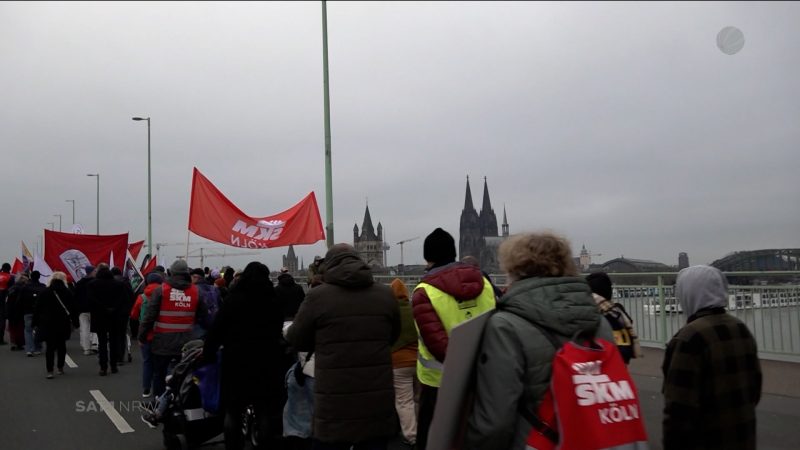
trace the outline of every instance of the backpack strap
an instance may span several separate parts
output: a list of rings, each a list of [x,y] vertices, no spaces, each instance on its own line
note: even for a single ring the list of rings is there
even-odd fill
[[[531,425],[534,429],[555,444],[559,443],[559,435],[557,429],[542,420],[533,412],[526,408],[521,401],[518,405],[518,409],[520,413]],[[555,335],[543,327],[536,323],[530,322],[534,327],[538,329],[543,336],[550,342],[556,351],[560,349],[563,343],[558,340]]]

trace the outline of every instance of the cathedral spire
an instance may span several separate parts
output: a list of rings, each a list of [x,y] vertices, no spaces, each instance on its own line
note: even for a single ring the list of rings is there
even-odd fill
[[[490,200],[488,189],[487,177],[484,177],[484,183],[483,198],[481,211],[490,211],[492,210]]]
[[[362,233],[366,235],[370,235],[374,234],[374,230],[368,205],[367,204],[365,212],[364,221],[361,229]]]
[[[506,209],[504,203],[503,208],[503,215],[502,232],[502,236],[504,237],[508,237],[509,235],[509,225],[507,221]]]
[[[471,191],[469,181],[469,177],[467,174],[466,191],[464,210],[467,211],[474,210]]]

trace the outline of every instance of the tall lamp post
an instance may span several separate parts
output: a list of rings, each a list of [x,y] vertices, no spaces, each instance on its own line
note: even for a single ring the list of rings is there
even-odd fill
[[[58,217],[59,221],[58,223],[59,225],[59,232],[63,231],[62,230],[62,215],[60,214],[55,214],[54,217]]]
[[[71,202],[72,204],[72,223],[74,226],[75,222],[75,200],[66,200],[66,202]]]
[[[324,99],[324,123],[325,145],[325,172],[326,194],[326,226],[327,248],[331,248],[334,244],[333,208],[332,191],[331,145],[330,114],[330,103],[329,86],[328,63],[327,22],[327,14],[326,1],[322,1],[322,26],[323,48],[323,77]]]
[[[151,155],[150,122],[150,117],[143,118],[141,117],[133,117],[132,120],[137,121],[147,121],[147,138],[148,136],[147,145],[147,185],[148,189],[147,193],[148,197],[148,229],[147,242],[148,254],[153,255],[152,246],[152,220],[151,197]]]
[[[100,197],[100,174],[98,173],[96,174],[87,174],[87,176],[92,177],[96,177],[97,183],[97,207],[96,212],[97,210],[96,217],[96,234],[99,235],[99,213],[100,201],[99,203]]]

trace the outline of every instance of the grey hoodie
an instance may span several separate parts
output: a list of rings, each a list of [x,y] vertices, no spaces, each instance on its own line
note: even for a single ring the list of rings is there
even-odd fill
[[[676,296],[686,317],[690,318],[700,310],[713,307],[726,307],[728,303],[727,293],[728,283],[724,275],[716,268],[704,265],[698,265],[683,269],[678,273],[675,290]]]

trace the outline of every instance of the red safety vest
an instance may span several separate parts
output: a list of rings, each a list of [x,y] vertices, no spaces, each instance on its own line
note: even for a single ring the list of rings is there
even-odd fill
[[[8,289],[12,277],[9,273],[1,272],[0,273],[0,291],[3,291]]]
[[[193,285],[185,290],[175,289],[168,284],[163,282],[160,310],[153,329],[155,333],[174,333],[187,332],[192,330],[195,320],[195,315],[199,301],[199,292],[196,286]]]

